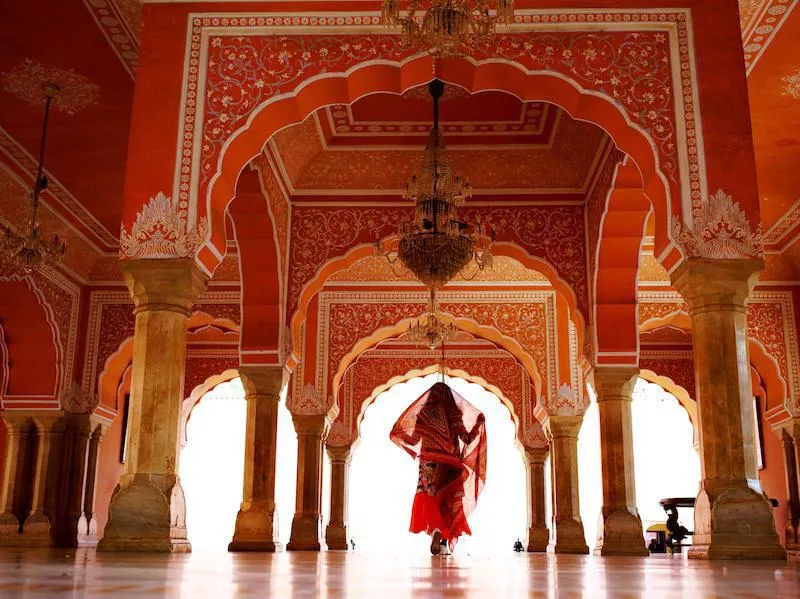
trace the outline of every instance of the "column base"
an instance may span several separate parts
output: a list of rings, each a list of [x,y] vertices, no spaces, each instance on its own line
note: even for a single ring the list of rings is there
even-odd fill
[[[254,552],[273,553],[282,551],[283,548],[281,544],[273,541],[257,540],[240,540],[234,539],[228,544],[228,552]]]
[[[295,515],[292,524],[290,540],[286,548],[289,551],[321,551],[322,547],[320,540],[320,527],[321,517],[318,515],[304,516],[306,515]]]
[[[600,556],[650,556],[645,544],[640,517],[627,511],[616,511],[606,515],[604,509],[599,519],[598,532],[598,543],[593,553]]]
[[[589,554],[589,549],[586,543],[584,529],[582,523],[579,519],[569,519],[556,523],[556,538],[553,550],[555,554]]]
[[[99,541],[99,537],[97,533],[97,524],[96,520],[93,516],[89,519],[86,518],[85,514],[82,514],[78,520],[77,533],[77,541],[78,547],[87,547],[89,548],[96,547]]]
[[[346,526],[338,525],[328,525],[326,528],[325,538],[326,544],[329,550],[349,550],[349,534]]]
[[[40,513],[36,513],[28,516],[23,525],[22,532],[19,536],[19,541],[21,546],[32,547],[52,547],[57,546],[52,534],[50,518],[44,514]]]
[[[20,535],[19,530],[19,521],[15,515],[11,513],[0,514],[0,546],[16,546],[18,539]]]
[[[728,489],[721,493],[713,504],[705,490],[701,490],[695,505],[695,528],[692,545],[687,554],[690,559],[729,560],[786,560],[787,554],[776,533],[771,505],[764,496],[748,488],[737,487]]]
[[[530,527],[529,530],[528,542],[526,552],[546,553],[550,539],[549,530],[544,526],[537,526],[535,527]]]
[[[96,546],[99,551],[186,553],[191,552],[191,545],[188,540],[185,524],[185,501],[182,488],[174,476],[172,484],[163,489],[144,477],[120,484],[114,492],[109,509],[109,517],[104,536]]]
[[[252,505],[248,508],[239,510],[237,516],[233,538],[228,547],[229,552],[273,552],[282,550],[277,535],[278,526],[274,507],[270,508]]]

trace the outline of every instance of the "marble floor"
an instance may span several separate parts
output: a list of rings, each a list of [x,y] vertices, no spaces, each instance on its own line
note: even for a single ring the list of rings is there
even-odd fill
[[[554,597],[633,598],[672,597],[689,598],[800,597],[800,559],[785,563],[707,563],[688,561],[681,557],[615,558],[513,554],[489,557],[469,556],[436,557],[424,556],[384,556],[361,553],[297,553],[259,554],[196,553],[185,555],[96,554],[93,550],[3,550],[0,554],[0,598],[82,597],[191,597],[220,599],[254,597],[357,597],[385,599],[427,597],[488,597],[495,599],[528,596]]]

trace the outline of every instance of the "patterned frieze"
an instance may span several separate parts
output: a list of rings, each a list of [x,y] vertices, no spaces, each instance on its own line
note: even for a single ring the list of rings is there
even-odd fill
[[[316,380],[315,387],[325,395],[331,395],[336,388],[347,365],[344,360],[359,342],[372,336],[381,329],[395,327],[402,321],[415,318],[422,312],[427,298],[425,292],[376,292],[324,291],[319,293],[319,302],[316,337],[316,364],[314,373],[302,371],[309,366],[301,364],[299,375],[304,381]],[[441,292],[438,297],[440,310],[451,317],[471,321],[478,326],[487,327],[516,342],[535,365],[542,380],[542,392],[555,393],[557,378],[557,341],[555,333],[555,291],[526,290],[501,292],[481,291]]]

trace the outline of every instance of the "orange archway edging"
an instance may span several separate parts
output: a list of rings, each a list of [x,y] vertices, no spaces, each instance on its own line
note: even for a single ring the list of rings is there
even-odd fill
[[[292,344],[292,355],[289,360],[289,367],[294,368],[300,360],[301,342],[301,328],[307,319],[308,308],[315,295],[321,291],[329,279],[337,273],[347,269],[361,259],[373,255],[374,247],[371,243],[356,245],[344,255],[329,260],[320,269],[317,274],[301,291],[297,310],[292,317],[290,325]],[[514,243],[504,242],[493,244],[493,255],[513,258],[527,268],[534,270],[544,275],[556,291],[557,295],[564,299],[569,309],[570,318],[577,329],[578,347],[583,347],[586,326],[584,318],[577,306],[577,299],[570,285],[561,279],[551,264],[540,258],[529,255]]]
[[[642,182],[638,170],[626,161],[616,166],[608,193],[605,199],[599,226],[596,256],[590,256],[595,262],[592,283],[594,287],[594,336],[595,360],[598,365],[631,365],[636,363],[639,347],[639,333],[637,309],[638,276],[641,251],[648,216],[651,208],[642,190]]]
[[[700,441],[699,432],[700,433],[697,409],[697,403],[691,396],[688,390],[677,384],[670,378],[666,376],[660,375],[650,370],[642,369],[639,374],[640,378],[646,381],[657,385],[674,396],[686,411],[693,429],[693,445],[698,446]]]
[[[237,378],[240,376],[237,369],[229,369],[221,373],[212,375],[202,383],[194,388],[187,397],[183,400],[181,408],[181,417],[179,438],[183,444],[188,441],[187,436],[187,432],[188,422],[191,416],[193,410],[206,394],[222,383],[228,382]]]
[[[447,313],[443,313],[440,315],[442,322],[455,324],[459,328],[472,334],[477,337],[490,341],[500,348],[504,349],[516,359],[529,375],[534,387],[537,402],[543,391],[542,386],[543,379],[533,359],[524,349],[517,340],[503,335],[492,327],[481,325],[471,319],[454,317]],[[392,326],[380,328],[368,336],[359,340],[349,352],[343,356],[331,381],[330,391],[338,391],[334,394],[337,408],[339,399],[338,389],[347,370],[363,352],[374,347],[382,341],[399,335],[406,331],[410,324],[416,322],[416,318],[406,318]],[[552,387],[553,381],[548,381]]]
[[[211,180],[206,199],[205,212],[208,217],[210,237],[197,253],[198,260],[210,273],[219,264],[226,240],[224,217],[227,206],[234,197],[238,177],[247,164],[260,153],[268,140],[279,130],[300,122],[318,109],[335,104],[349,104],[363,96],[379,92],[401,94],[407,89],[427,83],[431,78],[433,63],[430,56],[416,56],[399,63],[382,61],[363,62],[344,73],[328,73],[311,77],[299,85],[293,93],[280,95],[267,101],[250,114],[245,124],[228,138],[222,148],[215,173]],[[643,129],[633,123],[612,98],[594,91],[585,90],[576,82],[557,73],[529,70],[518,63],[502,59],[475,61],[464,59],[447,59],[438,64],[437,76],[472,93],[490,90],[504,91],[526,101],[541,101],[558,105],[576,119],[592,122],[605,130],[620,149],[634,160],[642,176],[644,191],[654,208],[656,244],[658,251],[670,247],[669,223],[672,212],[670,187],[665,176],[660,171],[652,139]]]

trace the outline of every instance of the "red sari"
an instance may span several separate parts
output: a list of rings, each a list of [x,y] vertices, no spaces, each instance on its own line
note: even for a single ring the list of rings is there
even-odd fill
[[[432,533],[439,528],[444,539],[453,544],[461,534],[471,534],[467,519],[474,509],[486,479],[486,434],[483,414],[444,383],[439,382],[429,389],[401,415],[390,433],[391,440],[419,461],[418,483],[412,511],[410,531]]]

